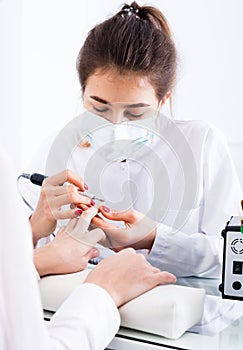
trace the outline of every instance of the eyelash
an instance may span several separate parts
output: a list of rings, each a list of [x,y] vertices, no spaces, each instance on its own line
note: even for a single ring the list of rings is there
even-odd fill
[[[128,111],[124,111],[124,115],[125,115],[129,118],[139,118],[143,116],[144,114],[145,113],[138,114],[134,114]],[[93,109],[97,112],[101,113],[105,113],[109,111],[109,109],[107,108],[98,108],[98,107],[93,105]]]
[[[98,112],[103,113],[107,112],[110,110],[107,108],[100,108],[93,106],[93,109]]]
[[[126,111],[123,113],[129,117],[136,118],[142,117],[144,113],[138,114],[133,114],[127,111]]]

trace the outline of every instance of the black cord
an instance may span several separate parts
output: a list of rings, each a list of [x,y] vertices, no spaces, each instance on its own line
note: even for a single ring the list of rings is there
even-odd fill
[[[47,176],[36,173],[31,174],[23,173],[22,174],[18,176],[17,181],[17,187],[21,197],[25,204],[33,211],[34,211],[34,209],[25,198],[22,193],[19,187],[19,182],[20,178],[24,178],[29,180],[34,184],[40,186],[42,186],[42,184],[45,178],[47,178]]]
[[[26,204],[31,211],[34,211],[34,209],[25,198],[22,193],[19,186],[19,180],[22,178],[29,179],[30,181],[31,175],[29,174],[24,173],[20,175],[19,175],[17,179],[17,188],[20,195],[25,204]]]

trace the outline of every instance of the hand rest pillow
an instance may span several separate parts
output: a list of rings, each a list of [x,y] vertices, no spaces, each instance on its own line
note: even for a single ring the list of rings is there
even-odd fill
[[[185,331],[200,321],[203,313],[205,293],[204,289],[194,288],[176,285],[163,285],[155,288],[132,300],[126,304],[119,308],[122,326],[142,331],[159,335],[167,338],[176,339],[180,337]],[[45,277],[40,280],[40,287],[43,309],[51,311],[56,311],[59,307],[77,286],[83,282],[90,271],[89,269],[76,273],[64,275],[54,275]]]

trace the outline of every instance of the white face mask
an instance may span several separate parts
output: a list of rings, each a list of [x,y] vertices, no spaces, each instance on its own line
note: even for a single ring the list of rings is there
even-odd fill
[[[135,159],[138,154],[148,151],[148,147],[143,146],[148,146],[152,143],[155,129],[155,120],[157,115],[156,111],[151,111],[150,115],[146,118],[133,121],[124,121],[118,124],[114,124],[101,117],[89,112],[84,113],[81,117],[81,133],[83,142],[88,141],[92,150],[97,152],[108,161],[123,160],[131,157]]]
[[[60,131],[52,145],[46,163],[46,174],[54,174],[64,169],[71,169],[84,178],[92,192],[99,198],[104,198],[108,206],[120,209],[128,209],[139,199],[138,193],[142,193],[141,207],[147,207],[142,211],[147,213],[157,221],[161,222],[166,214],[171,192],[170,183],[175,174],[173,170],[177,169],[176,174],[177,181],[176,190],[176,207],[180,204],[180,210],[174,219],[174,227],[179,229],[188,219],[190,212],[190,208],[194,208],[195,199],[198,192],[198,180],[197,165],[191,145],[177,124],[155,110],[148,118],[132,121],[126,121],[119,124],[114,124],[99,116],[86,112],[72,120]],[[124,168],[123,160],[128,160],[125,173]],[[82,145],[87,140],[89,147]],[[138,184],[137,179],[139,179],[140,187],[136,190]],[[116,173],[120,166],[121,173]],[[146,190],[143,194],[144,187]]]

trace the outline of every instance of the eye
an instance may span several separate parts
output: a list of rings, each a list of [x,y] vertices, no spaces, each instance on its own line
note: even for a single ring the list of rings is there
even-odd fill
[[[100,113],[104,113],[109,111],[110,110],[106,107],[101,108],[103,107],[99,107],[92,105],[94,106],[92,106],[95,111]]]
[[[128,118],[140,118],[144,115],[143,111],[142,113],[132,113],[129,111],[124,111],[124,115]]]

